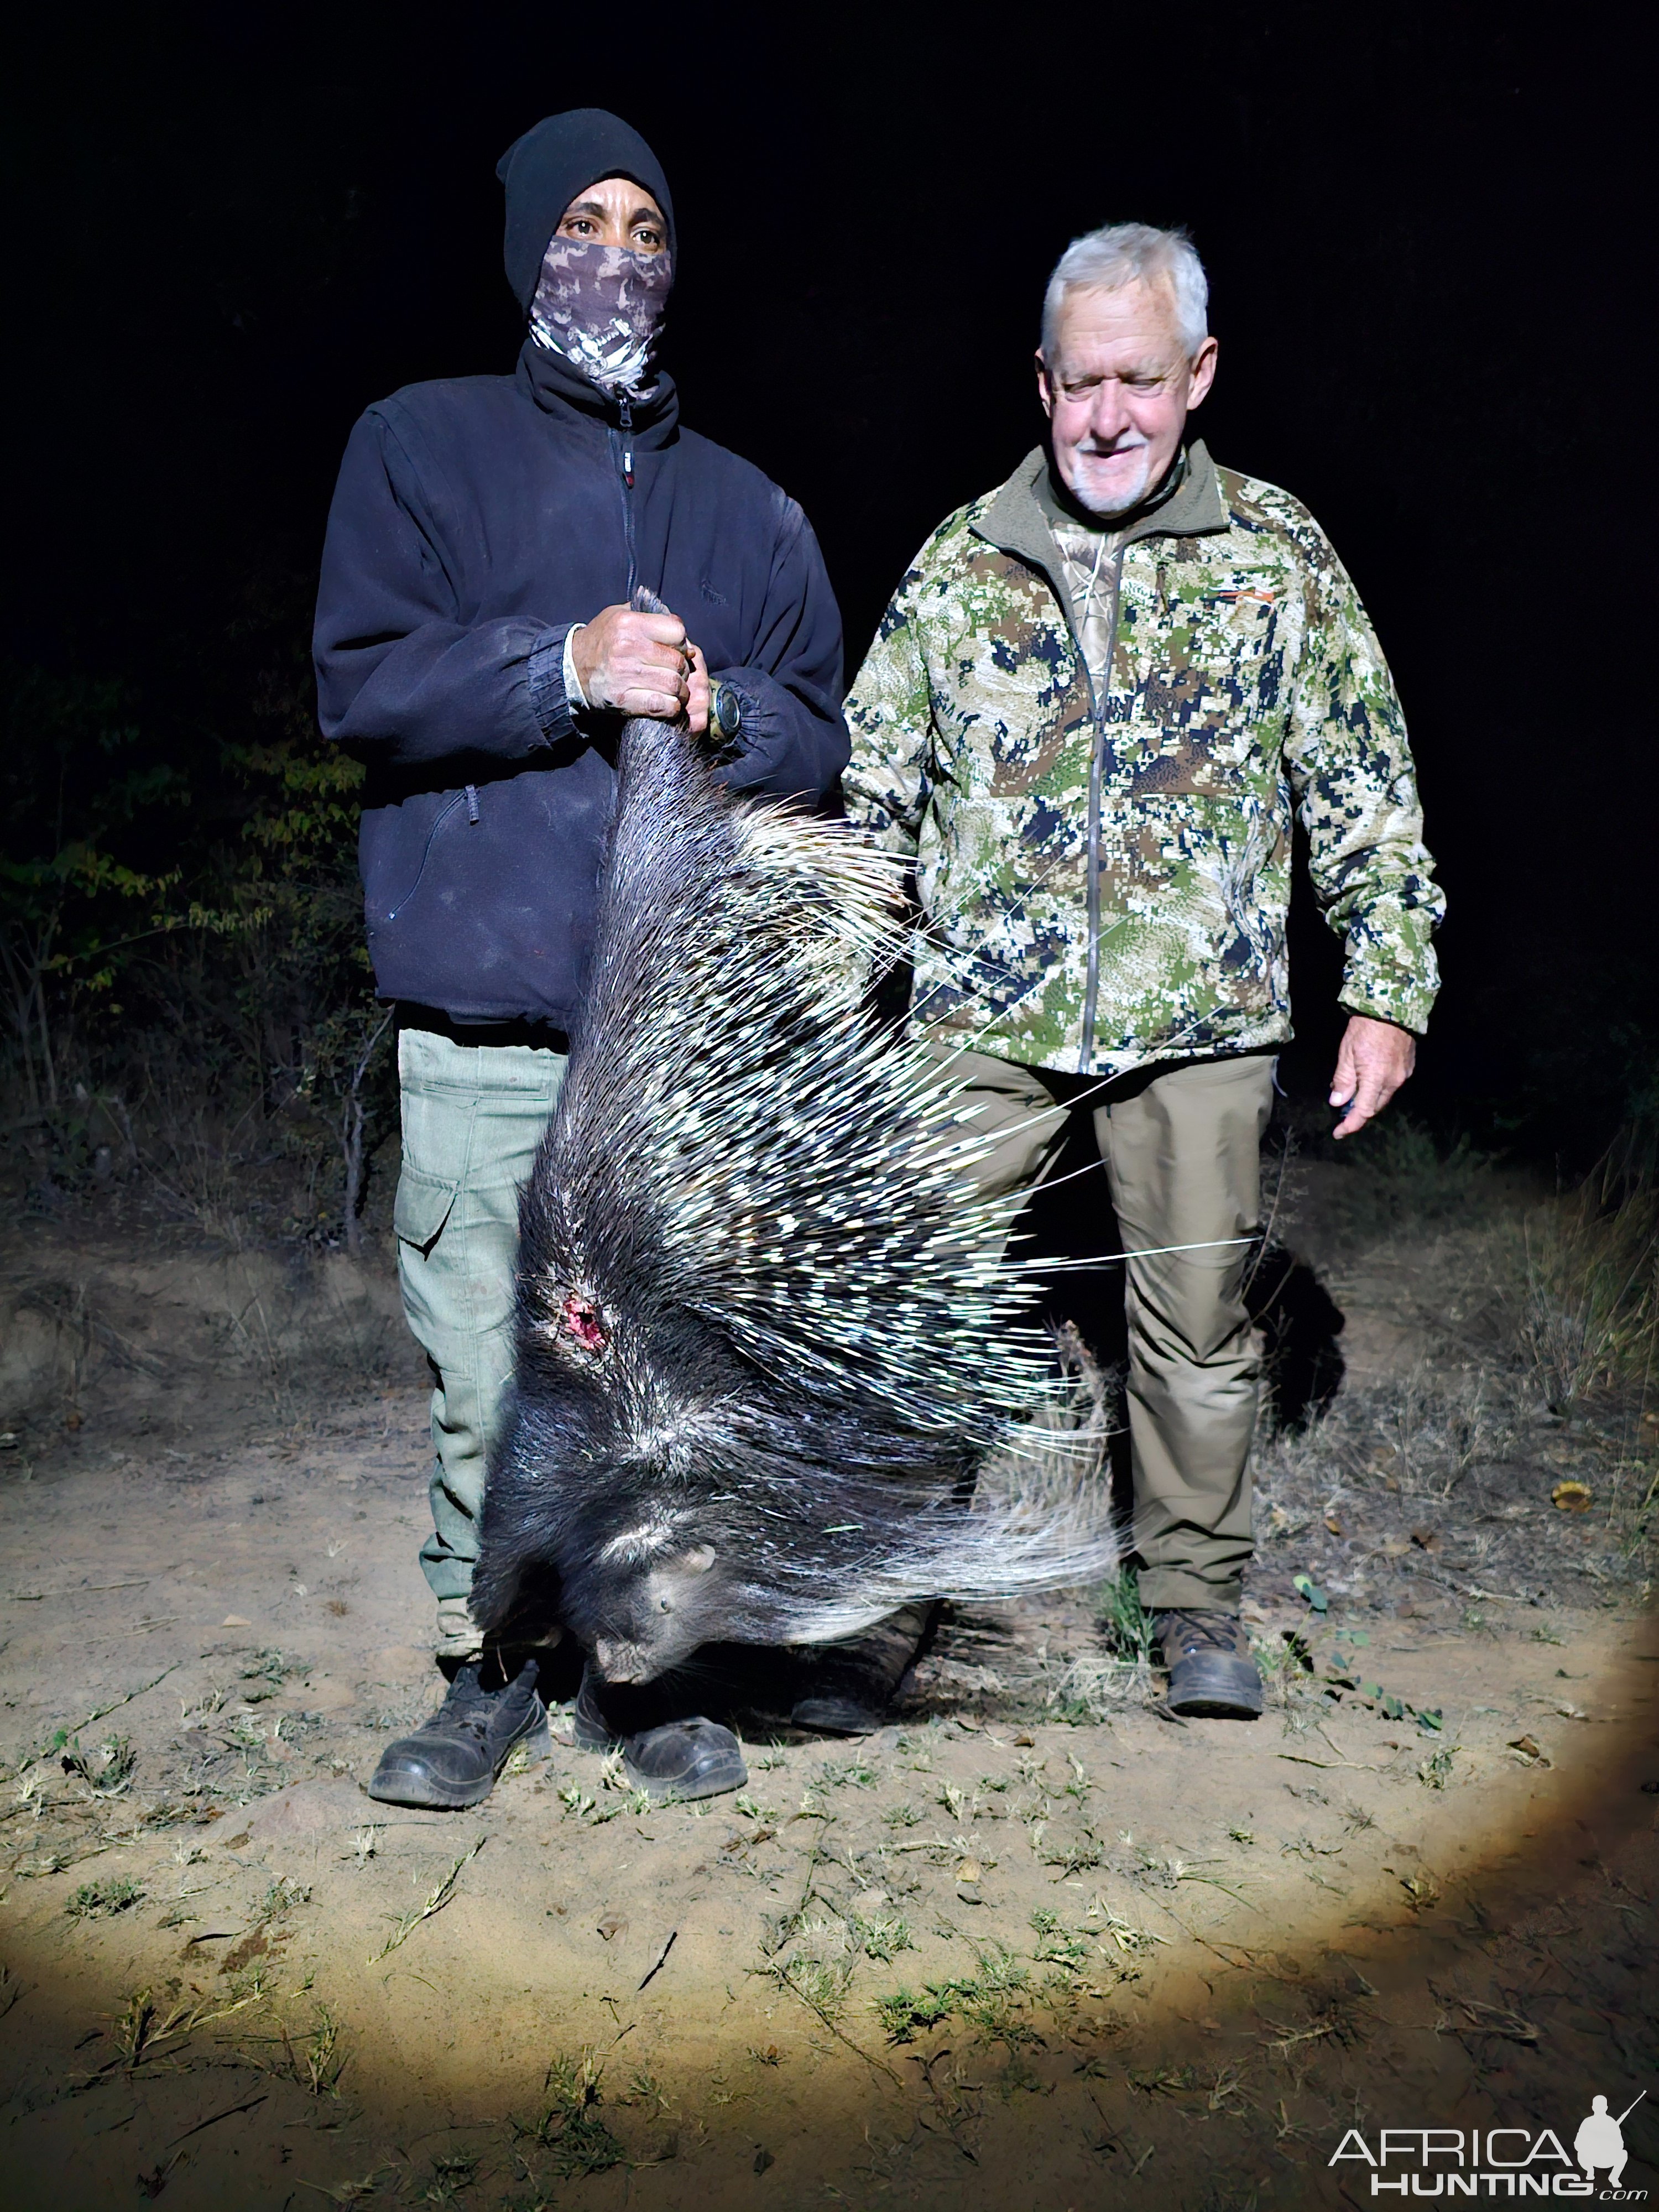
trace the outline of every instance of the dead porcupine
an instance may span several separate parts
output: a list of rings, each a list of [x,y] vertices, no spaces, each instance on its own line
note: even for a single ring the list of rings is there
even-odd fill
[[[871,967],[896,952],[897,870],[844,827],[732,795],[683,728],[643,719],[625,726],[590,986],[561,1097],[521,1200],[514,1407],[487,1486],[471,1606],[483,1628],[515,1634],[562,1620],[615,1681],[648,1681],[705,1642],[801,1644],[848,1636],[916,1596],[1000,1597],[1097,1577],[1115,1561],[1095,1424],[1069,1451],[1048,1339],[1019,1322],[1031,1285],[1002,1255],[1013,1203],[980,1204],[963,1166],[984,1145],[960,1127],[955,1086],[921,1048],[872,1017],[866,993]],[[1006,1479],[970,1493],[992,1456]]]

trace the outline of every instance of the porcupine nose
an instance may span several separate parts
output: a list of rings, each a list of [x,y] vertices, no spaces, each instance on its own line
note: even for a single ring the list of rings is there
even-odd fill
[[[602,1638],[596,1638],[593,1647],[593,1659],[604,1680],[615,1683],[629,1683],[637,1679],[641,1671],[641,1656],[634,1645]]]

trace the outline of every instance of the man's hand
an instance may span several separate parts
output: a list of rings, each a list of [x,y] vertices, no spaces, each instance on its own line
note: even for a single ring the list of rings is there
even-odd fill
[[[691,668],[689,682],[688,724],[692,735],[700,738],[707,735],[712,685],[705,659],[700,648],[689,644]]]
[[[621,604],[605,607],[575,634],[571,650],[576,672],[589,706],[614,708],[627,715],[674,720],[695,708],[700,679],[702,727],[707,728],[708,674],[697,648],[689,643],[684,624],[676,615],[637,612]],[[694,733],[702,733],[694,712],[691,725]]]
[[[1328,1103],[1348,1109],[1332,1133],[1339,1139],[1356,1132],[1381,1110],[1414,1071],[1416,1041],[1410,1032],[1385,1021],[1352,1014],[1341,1040]]]

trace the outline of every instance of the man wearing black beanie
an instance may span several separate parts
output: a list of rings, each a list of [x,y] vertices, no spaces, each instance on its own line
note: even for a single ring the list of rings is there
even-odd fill
[[[839,616],[816,543],[799,508],[755,468],[678,425],[676,389],[655,358],[678,248],[667,180],[645,141],[615,116],[591,108],[545,118],[503,155],[506,271],[529,325],[515,374],[412,385],[368,410],[351,434],[329,520],[314,637],[322,728],[367,767],[361,845],[369,944],[380,995],[398,1005],[404,1158],[394,1213],[405,1313],[433,1370],[433,1531],[420,1556],[439,1611],[438,1656],[450,1684],[438,1711],[382,1757],[370,1794],[390,1802],[458,1808],[481,1801],[516,1746],[547,1741],[534,1661],[485,1650],[467,1608],[487,1458],[509,1377],[518,1193],[557,1099],[592,938],[603,842],[614,803],[616,740],[625,716],[685,717],[736,787],[813,802],[831,790],[845,762]],[[735,1738],[702,1718],[621,1714],[590,1679],[577,1703],[577,1740],[594,1747],[623,1741],[629,1778],[653,1795],[708,1796],[746,1779]],[[641,586],[674,613],[633,611]]]

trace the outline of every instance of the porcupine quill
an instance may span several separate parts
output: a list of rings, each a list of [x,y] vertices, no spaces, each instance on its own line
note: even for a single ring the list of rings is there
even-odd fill
[[[1033,1282],[1002,1253],[1016,1202],[979,1203],[966,1168],[989,1144],[963,1129],[958,1083],[868,1009],[869,974],[902,951],[898,869],[844,826],[730,793],[684,726],[638,719],[624,726],[589,989],[558,1105],[521,1199],[514,1404],[488,1482],[471,1606],[485,1630],[516,1633],[562,1620],[614,1680],[647,1681],[705,1642],[799,1644],[848,1636],[917,1596],[989,1600],[1096,1578],[1117,1558],[1103,1476],[1103,1420],[1054,1378],[1054,1346],[1027,1324]]]

